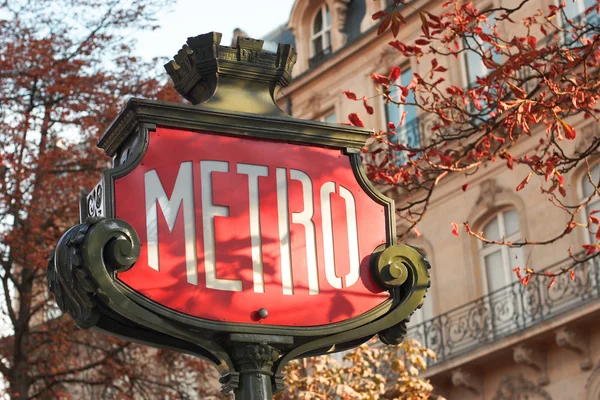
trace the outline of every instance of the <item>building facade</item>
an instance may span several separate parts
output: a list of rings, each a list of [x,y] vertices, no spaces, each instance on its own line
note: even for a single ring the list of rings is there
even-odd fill
[[[494,400],[523,399],[600,400],[600,333],[597,328],[600,311],[600,272],[596,263],[577,268],[573,281],[567,274],[558,278],[551,289],[544,279],[533,279],[526,287],[521,285],[512,268],[526,265],[538,271],[567,265],[567,248],[581,249],[582,244],[595,242],[586,230],[578,229],[551,246],[515,249],[492,245],[486,246],[466,235],[453,237],[449,223],[468,221],[474,229],[493,239],[546,238],[563,231],[569,220],[540,195],[537,185],[529,185],[519,192],[514,191],[528,171],[516,166],[513,172],[497,162],[484,166],[468,180],[469,188],[463,193],[464,176],[450,176],[437,188],[427,216],[418,226],[422,236],[409,238],[408,243],[423,249],[433,266],[432,283],[425,306],[412,317],[409,334],[437,353],[438,359],[423,376],[432,380],[437,393],[449,399],[477,399]],[[264,39],[268,42],[281,41],[294,44],[299,54],[292,84],[283,90],[278,99],[280,106],[294,117],[341,123],[353,112],[359,113],[368,128],[384,129],[389,121],[397,123],[401,114],[406,111],[405,122],[398,132],[398,140],[415,147],[428,139],[428,121],[414,108],[401,109],[376,100],[377,92],[370,78],[372,71],[386,76],[394,65],[402,68],[401,83],[407,85],[414,72],[425,74],[431,63],[408,60],[388,45],[390,35],[377,36],[372,13],[394,6],[391,0],[295,0],[288,23]],[[482,60],[468,56],[439,60],[448,70],[449,83],[465,88],[486,72]],[[422,32],[418,9],[434,12],[440,9],[442,1],[416,0],[402,12],[408,23],[400,28],[399,39],[406,42],[416,39]],[[594,191],[581,167],[566,176],[567,201],[574,204]],[[594,120],[571,120],[579,135],[571,150],[578,151],[600,134],[600,130]],[[582,14],[595,0],[576,0],[566,6],[566,13],[574,19],[587,17]],[[367,116],[361,103],[347,100],[343,93],[346,89],[372,98],[373,114]],[[533,15],[537,9],[547,9],[556,0],[531,0],[520,9],[521,16]],[[476,1],[478,9],[497,6],[517,7],[522,1],[512,0]],[[534,147],[538,140],[534,134],[531,140],[520,143],[512,152],[522,154]],[[402,192],[393,186],[379,188],[398,203],[403,201]],[[600,156],[590,159],[595,182],[600,178]],[[600,207],[599,199],[588,207],[587,213]]]

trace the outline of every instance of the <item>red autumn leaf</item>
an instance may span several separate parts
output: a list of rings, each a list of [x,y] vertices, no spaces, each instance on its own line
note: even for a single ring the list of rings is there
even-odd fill
[[[345,94],[348,99],[353,100],[358,100],[356,94],[349,90],[347,90],[342,93]]]
[[[415,44],[422,46],[424,46],[430,44],[430,41],[423,39],[417,39],[415,42]]]
[[[586,251],[586,256],[595,253],[597,250],[597,246],[595,245],[589,244],[585,244],[582,246]]]
[[[574,128],[568,124],[563,120],[561,118],[557,117],[558,122],[560,123],[562,127],[565,134],[565,138],[569,140],[574,140],[576,136],[576,132]]]
[[[390,15],[387,15],[381,22],[377,30],[377,35],[380,35],[385,32],[385,31],[391,23],[392,19]]]
[[[547,288],[547,289],[551,289],[555,283],[556,277],[552,277],[552,278]]]
[[[368,100],[366,96],[365,96],[361,99],[363,100],[363,104],[366,110],[369,115],[372,115],[374,111],[372,107],[368,104]]]
[[[527,286],[530,281],[531,277],[531,275],[528,275],[524,277],[521,280],[521,282],[523,286]]]
[[[401,71],[399,67],[397,66],[392,67],[392,68],[388,77],[389,82],[393,83],[394,82],[400,77]]]
[[[363,122],[360,118],[357,113],[352,113],[348,115],[348,118],[350,122],[353,126],[362,127],[364,127],[364,123]]]
[[[513,268],[513,270],[517,276],[517,277],[520,281],[522,278],[520,271],[521,268],[520,267],[517,267]]]
[[[562,185],[559,185],[559,189],[558,187],[559,193],[560,193],[562,197],[566,197],[566,191]]]
[[[400,14],[396,13],[395,13],[391,23],[391,29],[393,37],[397,37],[400,27]]]
[[[392,122],[388,122],[388,130],[393,131],[395,131],[396,127],[394,123]]]
[[[416,225],[415,224],[412,228],[412,230],[413,230],[416,237],[421,237],[421,234]]]
[[[376,74],[377,73],[372,73],[370,76],[376,83],[387,86],[389,83],[389,82],[388,78],[382,75]]]
[[[452,235],[457,236],[458,238],[459,234],[458,229],[458,225],[456,223],[452,222],[451,221],[452,229]]]
[[[592,215],[590,215],[589,219],[591,223],[596,224],[600,224],[600,220],[596,217]]]
[[[377,12],[372,15],[372,19],[375,20],[381,19],[383,17],[387,14],[387,12],[382,10]]]
[[[526,99],[527,97],[527,92],[511,83],[507,81],[507,84],[515,96],[520,99]]]
[[[577,225],[576,222],[572,221],[567,226],[565,230],[566,233],[570,233],[576,226]]]
[[[600,213],[600,209],[598,210],[592,210],[590,213],[590,215],[593,215],[597,213]]]
[[[467,190],[469,183],[466,183],[462,185],[462,190],[463,192]]]
[[[430,35],[429,27],[425,14],[421,11],[419,11],[419,16],[421,20],[422,24],[421,28],[426,37],[428,38],[432,37]]]
[[[517,186],[516,191],[518,191],[522,190],[529,181],[530,178],[532,173],[530,172],[524,180]]]

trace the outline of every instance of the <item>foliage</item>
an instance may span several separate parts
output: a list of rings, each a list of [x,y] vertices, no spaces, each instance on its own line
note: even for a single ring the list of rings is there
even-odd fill
[[[407,339],[398,347],[376,346],[373,341],[368,344],[364,344],[346,353],[341,364],[328,356],[315,357],[293,362],[284,369],[286,390],[275,398],[282,400],[289,399],[311,400],[336,398],[341,400],[360,399],[382,399],[414,400],[431,398],[433,388],[429,382],[418,377],[419,373],[426,370],[428,359],[434,360],[435,356],[432,351],[424,348],[414,340]]]
[[[546,274],[551,286],[557,274],[571,273],[572,268],[600,255],[600,232],[596,210],[584,210],[599,194],[599,183],[592,179],[590,168],[599,156],[600,137],[590,134],[581,138],[573,124],[584,119],[600,122],[598,102],[600,98],[600,3],[591,6],[579,17],[570,19],[565,11],[566,3],[530,13],[536,2],[524,0],[514,7],[502,6],[479,10],[472,2],[456,0],[434,5],[438,11],[414,8],[411,1],[397,0],[393,9],[372,15],[379,22],[378,34],[391,36],[390,47],[423,66],[426,73],[415,73],[409,85],[399,83],[400,69],[395,66],[387,76],[372,73],[371,77],[385,101],[403,107],[415,107],[429,135],[412,147],[400,138],[406,113],[396,122],[373,135],[375,145],[365,151],[369,178],[381,184],[398,186],[407,200],[397,206],[397,214],[407,228],[399,234],[401,240],[412,234],[419,235],[417,227],[427,213],[434,191],[443,181],[459,182],[453,179],[460,175],[465,177],[456,185],[466,192],[470,178],[479,170],[491,164],[500,164],[522,176],[522,182],[514,190],[523,191],[535,181],[543,195],[568,220],[562,231],[549,237],[527,238],[514,242],[486,237],[471,227],[470,222],[452,223],[452,234],[458,237],[460,224],[466,233],[484,242],[516,247],[553,244],[568,235],[579,225],[588,230],[596,241],[569,252],[573,263],[567,268]],[[456,83],[451,74],[456,59],[470,57],[480,61],[484,72],[466,87]],[[566,196],[570,188],[564,176],[581,166],[594,190],[591,196],[573,202],[578,195]],[[412,42],[396,39],[411,11],[419,16],[420,36]],[[529,268],[515,270],[524,285],[534,275],[540,274]],[[368,99],[346,91],[348,99],[364,102],[367,114],[373,112]],[[361,118],[355,112],[348,117],[353,125],[363,126]]]
[[[132,96],[177,101],[176,91],[151,76],[156,62],[146,63],[132,57],[128,32],[152,28],[157,12],[166,9],[164,0],[0,0],[0,147],[0,274],[2,303],[0,307],[0,372],[6,381],[2,386],[13,399],[68,397],[67,392],[78,398],[186,398],[185,386],[203,393],[198,376],[205,373],[206,365],[189,357],[134,345],[97,333],[79,331],[66,316],[55,319],[58,314],[54,302],[49,300],[45,279],[48,256],[62,234],[78,221],[78,200],[81,188],[92,188],[108,161],[94,148],[98,137],[113,119],[125,100]],[[158,369],[157,365],[180,366],[174,370]]]

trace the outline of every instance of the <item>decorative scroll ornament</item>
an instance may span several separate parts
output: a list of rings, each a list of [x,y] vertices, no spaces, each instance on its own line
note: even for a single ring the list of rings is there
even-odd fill
[[[47,278],[49,289],[54,295],[57,304],[62,311],[69,314],[79,328],[85,329],[93,326],[98,322],[99,314],[94,308],[98,302],[94,296],[96,288],[91,281],[88,273],[83,264],[81,248],[90,227],[95,221],[90,219],[88,222],[71,228],[60,240],[57,247],[51,254],[48,267]]]
[[[483,393],[483,382],[481,376],[476,375],[471,371],[465,370],[464,368],[460,368],[453,371],[451,376],[452,384],[456,387],[463,388],[475,394],[480,395]]]
[[[538,373],[538,383],[541,385],[545,385],[549,383],[549,380],[547,370],[547,365],[546,354],[539,351],[539,350],[523,345],[518,345],[513,350],[513,356],[515,363],[527,366],[529,367]]]
[[[589,343],[589,336],[583,334],[575,329],[567,327],[563,327],[556,332],[556,342],[558,346],[573,351],[581,357],[580,368],[584,371],[590,370],[593,366],[593,362],[591,358],[591,353]]]

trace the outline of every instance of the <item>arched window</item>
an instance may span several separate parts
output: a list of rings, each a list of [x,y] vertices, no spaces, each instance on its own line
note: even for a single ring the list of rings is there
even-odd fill
[[[512,270],[516,267],[524,267],[523,253],[521,248],[510,248],[506,246],[495,244],[486,244],[479,242],[479,252],[481,263],[483,270],[483,281],[486,294],[502,288],[516,281],[516,275]],[[483,232],[485,237],[491,240],[501,241],[503,237],[506,241],[517,241],[520,237],[520,224],[518,212],[514,208],[497,213],[483,228]]]
[[[581,190],[582,196],[580,201],[587,201],[594,193],[597,185],[600,180],[600,162],[591,168],[590,173],[592,180],[594,184],[591,183],[587,174],[584,174],[581,180]],[[585,220],[587,220],[593,210],[600,210],[600,196],[595,197],[586,208]],[[589,234],[586,238],[587,243],[596,243],[595,236],[598,226],[593,226],[591,232],[586,232]],[[600,214],[596,214],[597,217],[600,217]]]
[[[331,53],[331,27],[329,7],[324,3],[317,13],[313,21],[311,39],[312,59],[316,59],[324,57],[327,54]]]

